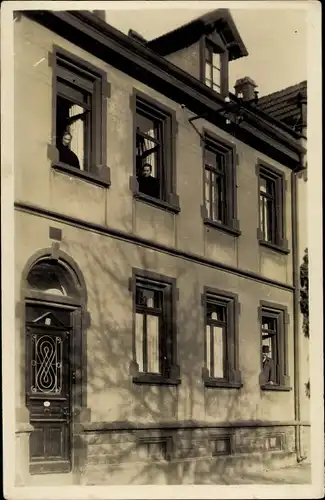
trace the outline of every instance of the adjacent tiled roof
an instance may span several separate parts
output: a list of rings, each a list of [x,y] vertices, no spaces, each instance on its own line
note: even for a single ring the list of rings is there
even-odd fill
[[[307,98],[307,81],[302,81],[302,82],[284,89],[259,98],[258,105],[260,109],[274,118],[297,130],[298,130],[301,125],[301,112],[299,104],[299,98]]]

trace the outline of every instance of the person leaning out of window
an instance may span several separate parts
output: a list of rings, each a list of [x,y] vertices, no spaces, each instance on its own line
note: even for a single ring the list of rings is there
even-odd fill
[[[137,178],[139,186],[139,192],[155,198],[160,198],[160,188],[159,184],[158,179],[152,176],[152,166],[148,163],[144,163],[141,167]]]
[[[269,356],[269,346],[263,344],[262,349],[262,371],[260,375],[260,384],[261,386],[268,385],[274,385],[275,383],[275,369],[274,362]]]
[[[76,154],[70,149],[70,145],[72,140],[72,135],[67,128],[64,132],[60,142],[59,142],[57,146],[59,153],[59,161],[70,166],[80,169],[80,165],[79,160]]]

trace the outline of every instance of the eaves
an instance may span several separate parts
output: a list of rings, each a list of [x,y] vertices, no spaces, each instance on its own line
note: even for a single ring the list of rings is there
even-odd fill
[[[218,127],[236,135],[238,139],[288,167],[294,170],[300,163],[301,155],[304,151],[295,134],[290,135],[280,122],[275,125],[274,120],[270,122],[250,108],[245,114],[245,122],[235,129],[229,128],[224,119],[217,112],[224,104],[222,98],[198,80],[146,47],[111,26],[88,11],[77,11],[23,10],[21,13],[112,66],[154,89],[163,95],[186,107],[192,112],[199,115],[205,114],[205,119]]]

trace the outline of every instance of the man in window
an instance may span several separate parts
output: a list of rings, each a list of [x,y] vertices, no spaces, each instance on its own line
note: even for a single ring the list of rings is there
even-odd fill
[[[148,163],[144,163],[141,168],[139,174],[137,178],[139,185],[139,190],[140,192],[152,197],[159,198],[160,196],[160,189],[158,179],[152,176],[152,166]]]
[[[63,134],[61,142],[60,141],[58,145],[59,157],[59,161],[66,164],[76,168],[80,169],[80,165],[79,160],[76,154],[71,150],[69,146],[70,146],[72,140],[72,136],[68,129]]]
[[[262,348],[262,366],[261,381],[261,385],[269,384],[272,385],[275,383],[275,369],[273,360],[268,356],[269,354],[269,346],[267,345],[263,345]]]

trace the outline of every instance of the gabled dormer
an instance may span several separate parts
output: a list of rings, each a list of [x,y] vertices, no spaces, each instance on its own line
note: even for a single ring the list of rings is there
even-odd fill
[[[222,95],[228,95],[228,84],[229,62],[248,55],[247,50],[241,38],[231,15],[228,9],[218,9],[196,19],[147,43],[148,47],[200,80],[215,91]]]

